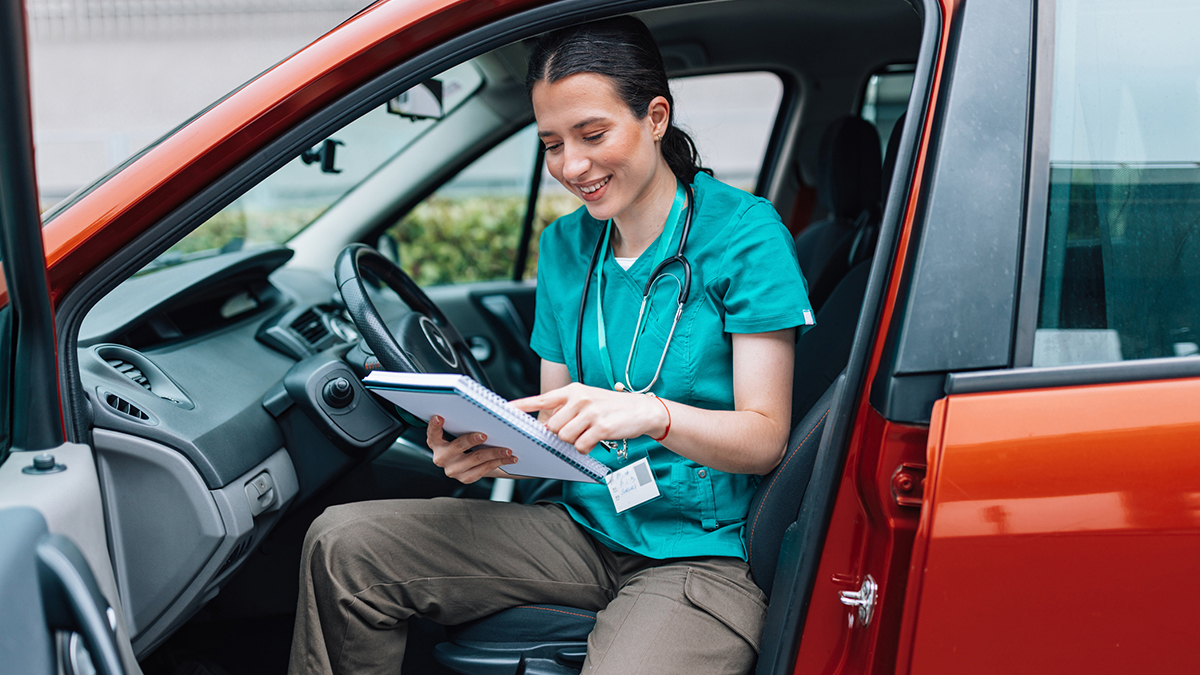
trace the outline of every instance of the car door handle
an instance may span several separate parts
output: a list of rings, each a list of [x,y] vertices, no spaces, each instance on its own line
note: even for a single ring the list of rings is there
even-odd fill
[[[47,534],[37,544],[38,577],[48,624],[51,628],[77,632],[81,635],[97,672],[101,675],[124,675],[124,669],[117,650],[115,637],[116,615],[101,592],[90,567],[75,544],[62,535]]]

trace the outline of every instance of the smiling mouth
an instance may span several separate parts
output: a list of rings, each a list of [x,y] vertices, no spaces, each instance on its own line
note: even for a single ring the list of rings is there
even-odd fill
[[[590,194],[595,192],[606,185],[611,180],[611,176],[604,179],[595,185],[587,186],[578,186],[578,189],[585,194]]]

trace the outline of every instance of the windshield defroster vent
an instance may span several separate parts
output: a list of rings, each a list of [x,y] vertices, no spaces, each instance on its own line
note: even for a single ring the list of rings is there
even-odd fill
[[[98,374],[103,373],[106,378],[115,378],[119,375],[158,397],[186,410],[194,409],[194,404],[178,385],[158,366],[143,354],[124,345],[110,344],[102,344],[91,348],[98,360],[89,362],[89,368]],[[120,401],[127,406],[133,406],[129,402],[109,392],[100,394],[113,409],[128,414],[121,404],[114,401]],[[137,394],[131,392],[120,394],[131,400],[139,400],[142,408],[134,408],[142,412],[154,409],[154,403],[147,403]]]
[[[123,360],[114,358],[105,359],[106,363],[139,385],[148,390],[152,389],[149,379],[145,375],[138,367],[133,364]]]
[[[329,334],[327,329],[321,318],[314,310],[310,308],[299,316],[296,320],[291,323],[291,328],[306,341],[311,345],[316,345],[326,338]]]

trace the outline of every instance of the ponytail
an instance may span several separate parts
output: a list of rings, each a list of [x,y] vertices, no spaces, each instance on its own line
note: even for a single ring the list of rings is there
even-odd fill
[[[712,171],[701,166],[699,153],[694,142],[687,133],[678,128],[672,122],[669,126],[661,141],[661,152],[668,165],[677,178],[685,184],[691,184],[696,174],[702,172],[712,175]]]

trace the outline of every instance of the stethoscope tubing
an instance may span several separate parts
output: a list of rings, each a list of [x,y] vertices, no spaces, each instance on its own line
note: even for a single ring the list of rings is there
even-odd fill
[[[643,290],[643,308],[655,281],[663,275],[666,268],[673,264],[679,264],[684,272],[679,291],[676,321],[690,294],[691,270],[690,264],[683,252],[689,235],[694,213],[696,209],[694,190],[691,184],[684,183],[684,187],[688,202],[683,228],[675,255],[662,261],[652,272]],[[585,314],[593,275],[597,264],[604,254],[602,250],[605,237],[600,235],[589,263],[579,309],[575,342],[575,353],[577,369],[577,380],[582,383],[582,337]],[[666,354],[665,349],[658,366],[660,372]],[[674,321],[670,332],[673,337],[675,326]],[[638,330],[641,323],[641,312],[639,312]],[[626,369],[627,379],[629,366],[627,361]],[[632,358],[632,346],[629,357]]]

